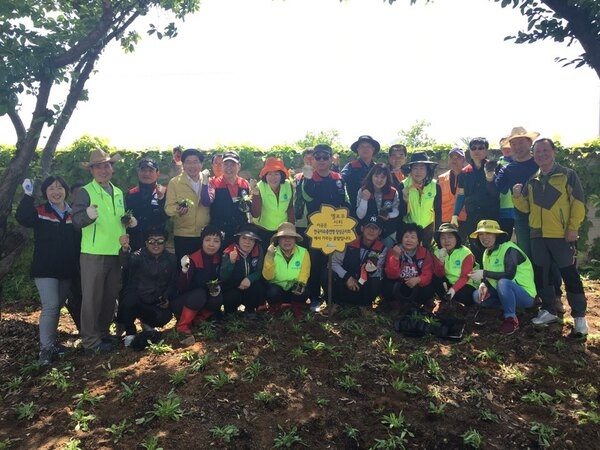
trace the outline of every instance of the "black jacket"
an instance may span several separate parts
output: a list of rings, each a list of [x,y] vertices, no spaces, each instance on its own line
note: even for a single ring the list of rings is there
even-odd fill
[[[165,250],[158,259],[150,254],[145,247],[132,253],[120,251],[121,263],[123,267],[128,269],[128,280],[124,292],[128,295],[137,295],[142,303],[152,305],[160,303],[161,299],[171,300],[175,297],[177,274],[177,261],[175,255]]]
[[[127,229],[130,239],[130,245],[133,250],[138,250],[144,246],[144,237],[147,231],[151,229],[164,228],[168,217],[164,210],[166,195],[159,201],[156,189],[156,184],[151,185],[139,183],[139,185],[129,190],[125,195],[125,202],[126,208],[132,210],[133,216],[137,219],[138,223],[137,227]]]
[[[16,220],[24,227],[34,228],[34,250],[31,268],[31,277],[45,278],[70,279],[79,272],[78,264],[81,236],[74,228],[70,212],[65,213],[63,219],[59,216],[48,202],[35,207],[33,197],[25,195],[19,204],[16,213]]]

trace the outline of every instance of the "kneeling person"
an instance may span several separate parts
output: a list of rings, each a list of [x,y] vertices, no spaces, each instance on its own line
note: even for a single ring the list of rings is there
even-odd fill
[[[122,266],[128,270],[128,280],[123,292],[123,302],[120,316],[126,332],[124,343],[129,347],[136,334],[135,319],[140,319],[145,330],[166,325],[172,319],[172,314],[169,308],[169,301],[174,297],[177,272],[177,264],[175,255],[165,250],[165,246],[168,235],[165,230],[148,230],[145,240],[145,246],[132,253],[129,242],[129,234],[122,235],[119,240],[121,245],[120,258]]]
[[[385,245],[380,239],[383,228],[382,221],[376,215],[364,221],[361,227],[361,235],[354,241],[348,244],[343,252],[334,252],[332,256],[332,269],[335,274],[333,285],[333,300],[335,304],[359,306],[363,312],[368,313],[371,309],[372,303],[380,292],[382,275],[386,252]]]

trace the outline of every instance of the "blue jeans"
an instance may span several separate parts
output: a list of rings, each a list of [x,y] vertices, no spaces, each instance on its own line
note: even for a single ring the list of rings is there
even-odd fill
[[[65,302],[69,289],[71,281],[68,279],[44,278],[34,278],[39,293],[42,306],[42,309],[39,320],[40,345],[40,349],[50,349],[54,346],[57,336],[57,329],[60,315],[60,311]]]
[[[499,279],[496,289],[490,288],[489,291],[490,296],[480,304],[484,307],[492,307],[500,305],[504,312],[504,317],[512,317],[516,318],[516,312],[517,308],[528,308],[532,306],[534,302],[534,298],[529,295],[525,289],[512,280],[506,279]],[[477,289],[473,294],[473,298],[476,303],[479,303],[479,292]]]

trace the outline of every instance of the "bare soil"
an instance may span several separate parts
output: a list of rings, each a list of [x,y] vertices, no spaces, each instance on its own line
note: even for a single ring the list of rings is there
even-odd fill
[[[586,341],[567,338],[572,322],[568,313],[563,323],[536,330],[530,323],[534,310],[520,312],[522,328],[510,336],[500,335],[498,310],[481,311],[475,321],[476,308],[456,311],[467,319],[466,337],[458,343],[433,337],[409,338],[395,332],[392,323],[399,313],[377,308],[369,318],[349,309],[332,317],[308,314],[302,321],[287,313],[273,318],[266,312],[256,321],[234,316],[220,322],[207,322],[196,328],[196,344],[184,347],[171,322],[162,335],[169,347],[162,355],[157,349],[138,352],[122,347],[108,354],[86,354],[76,346],[76,332],[67,314],[61,317],[60,338],[73,349],[50,368],[36,367],[38,304],[3,305],[0,329],[0,448],[31,449],[123,449],[146,448],[183,449],[199,448],[240,449],[297,448],[332,449],[404,448],[413,449],[458,449],[478,447],[489,449],[539,448],[568,449],[600,448],[600,334],[600,284],[590,281],[586,283],[591,333]],[[182,415],[160,416],[159,407],[170,399]],[[88,415],[89,431],[84,431],[85,420],[75,418]],[[158,446],[152,446],[151,438],[157,438]]]

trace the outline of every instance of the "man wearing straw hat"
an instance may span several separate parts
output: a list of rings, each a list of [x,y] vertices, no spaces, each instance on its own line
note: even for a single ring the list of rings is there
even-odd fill
[[[125,208],[123,192],[111,183],[113,172],[113,164],[121,158],[118,154],[112,156],[100,149],[95,149],[90,153],[89,161],[80,165],[89,170],[94,180],[84,186],[78,193],[73,206],[73,224],[82,231],[80,264],[81,268],[82,301],[81,314],[81,332],[83,345],[86,350],[103,351],[110,351],[112,347],[110,340],[109,327],[114,315],[116,303],[121,283],[121,271],[119,259],[119,237],[125,233],[126,227],[135,227],[137,223],[135,217],[125,216]]]

